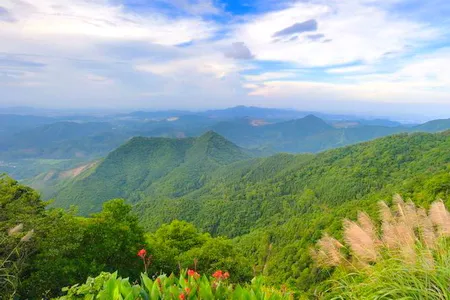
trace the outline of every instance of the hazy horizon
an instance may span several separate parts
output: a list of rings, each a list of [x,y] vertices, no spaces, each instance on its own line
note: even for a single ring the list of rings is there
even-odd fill
[[[315,110],[304,110],[286,107],[275,107],[253,106],[240,105],[229,107],[221,107],[198,109],[191,109],[163,108],[157,109],[141,107],[133,108],[91,108],[87,107],[79,108],[32,107],[32,106],[0,106],[0,114],[32,115],[41,116],[66,116],[70,115],[101,116],[109,116],[139,112],[168,112],[173,111],[174,115],[193,114],[201,114],[209,111],[213,112],[216,111],[229,110],[238,108],[251,109],[277,110],[289,112],[307,113],[321,117],[321,115],[330,117],[334,116],[344,120],[347,118],[348,120],[365,119],[369,120],[378,119],[385,119],[407,124],[412,123],[421,123],[437,119],[449,119],[449,114],[445,112],[440,115],[430,115],[415,113],[394,113],[388,114],[375,113],[368,111],[362,111],[360,112],[348,110],[339,111]]]

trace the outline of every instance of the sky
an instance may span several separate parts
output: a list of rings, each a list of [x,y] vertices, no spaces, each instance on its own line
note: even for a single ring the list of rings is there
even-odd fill
[[[0,106],[24,106],[66,108],[99,108],[204,109],[248,105],[334,112],[359,112],[379,114],[409,113],[450,116],[450,1],[445,0],[150,0],[0,0]]]

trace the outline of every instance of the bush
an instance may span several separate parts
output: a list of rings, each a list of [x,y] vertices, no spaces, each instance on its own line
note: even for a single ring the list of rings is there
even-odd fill
[[[85,284],[63,289],[67,294],[59,299],[64,300],[87,299],[131,299],[203,299],[271,299],[275,300],[280,299],[293,299],[292,294],[286,291],[280,291],[264,286],[262,277],[254,278],[250,284],[244,286],[240,285],[233,285],[228,282],[229,275],[227,272],[217,271],[211,276],[201,275],[191,269],[186,272],[182,272],[178,278],[173,274],[169,276],[161,275],[153,280],[148,277],[145,273],[141,274],[140,284],[136,283],[130,283],[129,279],[118,277],[117,272],[112,274],[108,273],[103,273],[95,278],[88,278]]]

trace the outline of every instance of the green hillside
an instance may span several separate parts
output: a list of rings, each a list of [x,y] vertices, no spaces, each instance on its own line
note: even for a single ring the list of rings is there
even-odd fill
[[[450,128],[450,119],[441,119],[437,120],[433,120],[420,125],[416,126],[412,128],[413,131],[432,132],[438,132],[442,131],[447,130]]]
[[[125,198],[132,202],[137,202],[145,196],[155,194],[170,197],[178,197],[201,187],[209,174],[221,166],[250,157],[240,148],[213,132],[208,132],[198,138],[175,139],[163,138],[152,138],[136,137],[109,154],[102,162],[68,182],[61,182],[62,188],[56,195],[56,205],[66,207],[75,204],[79,207],[81,214],[99,210],[103,202],[112,198]]]
[[[370,213],[375,211],[376,204],[380,199],[389,200],[392,194],[399,192],[412,197],[417,203],[426,205],[438,196],[448,199],[450,177],[448,173],[450,169],[450,132],[435,134],[420,133],[395,135],[364,143],[331,150],[315,155],[302,155],[280,154],[270,157],[234,161],[230,158],[245,159],[245,155],[235,146],[214,133],[209,133],[198,139],[156,139],[136,138],[112,153],[90,175],[67,186],[56,197],[56,205],[77,204],[84,213],[99,206],[106,198],[125,197],[135,204],[134,210],[145,229],[152,230],[175,219],[185,220],[212,234],[233,237],[251,259],[256,268],[267,273],[275,283],[288,282],[300,289],[309,289],[312,283],[323,278],[327,274],[316,274],[312,267],[308,249],[322,234],[322,229],[334,233],[341,229],[341,218],[356,216],[357,211],[363,208]]]
[[[78,205],[82,214],[98,210],[107,199],[122,197],[134,205],[133,209],[145,231],[155,232],[162,225],[177,219],[191,222],[203,232],[209,232],[213,237],[226,236],[233,239],[233,244],[245,259],[246,275],[252,265],[253,273],[264,275],[269,285],[278,286],[283,284],[307,298],[311,297],[323,281],[333,276],[333,270],[319,268],[311,258],[310,249],[326,232],[341,239],[342,219],[355,219],[359,210],[363,210],[377,219],[377,204],[380,199],[390,203],[393,194],[400,193],[426,209],[436,198],[442,198],[447,205],[450,200],[450,131],[435,134],[423,133],[400,134],[316,154],[279,154],[265,158],[250,158],[243,150],[214,132],[209,132],[198,138],[179,139],[157,138],[134,138],[108,155],[104,160],[68,173],[72,175],[57,181],[60,189],[53,205],[60,206]],[[212,264],[208,257],[217,251],[215,242],[204,245],[204,249],[178,256],[166,250],[163,236],[152,251],[159,260],[158,264],[169,270],[176,269],[176,261],[180,260],[188,264],[198,257]],[[177,228],[173,233],[183,246],[184,235]],[[222,256],[229,250],[220,250]],[[229,266],[236,264],[227,260]],[[62,178],[59,172],[55,178]],[[170,260],[170,266],[164,261]]]
[[[445,169],[450,161],[450,154],[445,149],[449,146],[450,140],[448,133],[438,134],[402,134],[379,139],[374,141],[332,150],[315,155],[291,155],[287,154],[241,162],[222,168],[214,173],[201,189],[194,191],[177,200],[178,206],[182,206],[180,215],[172,216],[192,221],[201,227],[216,234],[238,235],[246,232],[260,224],[267,224],[286,219],[282,205],[292,205],[301,199],[306,190],[312,190],[318,200],[314,202],[314,206],[334,207],[346,202],[361,199],[370,194],[401,182],[417,174],[434,173]],[[151,228],[158,226],[173,203],[172,200],[163,200],[146,197],[139,205],[138,211],[144,215],[143,222]],[[151,218],[160,218],[160,221],[151,222]],[[154,213],[146,213],[145,207]],[[237,225],[238,231],[233,227]]]

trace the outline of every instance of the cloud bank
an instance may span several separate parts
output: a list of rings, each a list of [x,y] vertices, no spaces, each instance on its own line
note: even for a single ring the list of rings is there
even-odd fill
[[[17,105],[75,107],[85,107],[194,108],[224,107],[239,104],[292,107],[300,109],[340,110],[343,103],[357,103],[361,107],[368,103],[408,105],[438,104],[450,107],[450,52],[449,29],[440,17],[450,12],[450,5],[444,0],[435,0],[428,5],[410,0],[388,0],[383,2],[363,0],[327,1],[323,0],[301,1],[261,2],[255,10],[242,13],[225,1],[199,0],[160,0],[151,2],[138,0],[4,0],[0,6],[0,106]],[[428,110],[433,114],[433,105]]]

